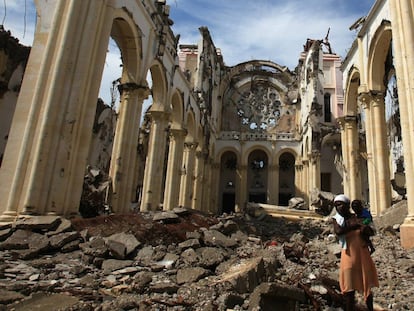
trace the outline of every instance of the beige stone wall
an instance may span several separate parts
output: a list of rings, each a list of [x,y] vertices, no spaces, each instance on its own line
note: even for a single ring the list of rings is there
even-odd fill
[[[411,72],[410,68],[414,68],[412,48],[414,34],[412,30],[414,9],[412,1],[378,0],[373,6],[367,17],[358,30],[358,35],[343,64],[345,97],[345,118],[342,122],[343,154],[346,159],[346,168],[347,172],[343,179],[348,181],[344,190],[353,198],[361,198],[363,194],[363,176],[358,173],[361,169],[361,164],[366,163],[369,194],[366,198],[374,215],[380,215],[386,212],[392,206],[396,191],[391,180],[395,178],[396,161],[400,158],[395,158],[393,154],[397,145],[390,145],[390,141],[395,141],[396,136],[403,149],[404,171],[397,174],[404,176],[405,184],[399,183],[405,187],[406,197],[408,201],[409,211],[401,230],[401,242],[406,248],[414,247],[413,240],[414,233],[413,219],[414,211],[410,209],[413,190],[412,136],[410,126],[413,115],[411,107],[413,93]],[[393,91],[388,89],[392,84],[384,85],[384,80],[388,79],[394,73],[396,77],[396,84],[398,95],[398,124],[391,124],[402,129],[399,137],[390,127],[389,115],[390,95]],[[389,56],[392,50],[392,58]]]

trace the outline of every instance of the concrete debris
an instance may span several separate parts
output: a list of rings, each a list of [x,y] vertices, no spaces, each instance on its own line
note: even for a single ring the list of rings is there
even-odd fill
[[[332,211],[334,206],[333,205],[333,201],[335,196],[333,193],[321,191],[318,189],[313,189],[310,193],[310,205],[314,207],[315,211],[320,214],[325,216],[329,215]]]
[[[250,215],[236,214],[213,217],[194,211],[180,209],[173,222],[158,220],[166,213],[156,212],[141,214],[99,216],[94,218],[70,220],[54,217],[18,221],[14,226],[8,228],[11,234],[1,236],[0,249],[0,310],[32,310],[35,305],[44,311],[52,310],[259,310],[341,310],[342,299],[337,281],[339,262],[337,242],[328,219],[311,219],[289,220],[268,215],[255,218]],[[377,235],[372,238],[376,248],[373,258],[377,265],[381,288],[374,291],[376,310],[414,310],[414,250],[406,250],[400,247],[398,227],[388,221],[385,214],[383,219],[378,220]],[[361,299],[358,295],[360,310],[364,310]]]
[[[293,197],[295,198],[291,198],[288,203],[288,207],[290,208],[302,210],[308,209],[308,208],[304,199],[300,197]]]
[[[84,178],[83,190],[79,207],[79,213],[84,217],[95,217],[101,215],[110,213],[110,208],[108,204],[109,200],[108,196],[111,192],[112,182],[108,174],[101,170],[88,166],[87,169],[87,173]]]

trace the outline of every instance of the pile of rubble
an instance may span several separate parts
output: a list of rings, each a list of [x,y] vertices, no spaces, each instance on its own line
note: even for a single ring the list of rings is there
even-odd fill
[[[35,310],[34,306],[44,310],[268,310],[340,310],[341,299],[337,280],[339,260],[339,250],[328,220],[313,220],[305,219],[294,221],[269,216],[258,219],[245,214],[224,215],[218,218],[183,209],[177,209],[171,212],[157,212],[141,214],[100,216],[94,218],[69,220],[53,216],[34,217],[18,220],[11,226],[0,227],[0,310]],[[399,245],[398,227],[383,226],[374,238],[376,250],[373,256],[378,268],[381,288],[375,291],[376,310],[414,310],[414,251],[403,250]],[[358,310],[365,310],[361,302]]]

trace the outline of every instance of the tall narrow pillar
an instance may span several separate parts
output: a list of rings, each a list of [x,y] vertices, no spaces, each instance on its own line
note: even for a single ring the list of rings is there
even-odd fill
[[[411,121],[414,120],[414,109],[412,104],[414,101],[414,73],[412,69],[414,66],[414,3],[410,0],[390,0],[390,11],[392,19],[392,28],[394,49],[393,49],[397,80],[400,115],[404,152],[404,160],[406,180],[408,215],[400,229],[402,246],[406,248],[414,248],[414,123]]]
[[[365,156],[367,161],[368,173],[368,181],[369,185],[376,185],[377,181],[377,175],[375,163],[374,161],[373,150],[375,142],[374,143],[373,124],[373,119],[371,107],[372,107],[372,98],[370,92],[363,92],[365,93],[360,93],[358,99],[361,104],[364,111],[365,119],[366,141],[366,147],[367,151]],[[369,192],[369,202],[372,214],[376,216],[379,212],[377,204],[377,200],[378,196],[376,187],[370,187]]]
[[[385,118],[385,106],[383,93],[372,94],[373,100],[372,104],[373,126],[373,133],[375,133],[374,139],[373,150],[372,148],[373,153],[374,165],[376,170],[377,180],[375,186],[377,189],[377,200],[376,205],[377,213],[383,212],[391,206],[391,187],[390,178],[389,155],[389,150],[387,142],[387,130]]]
[[[266,183],[269,185],[267,190],[268,192],[268,197],[269,199],[267,204],[278,205],[279,195],[279,166],[277,163],[273,163],[273,164],[269,166],[268,182]]]
[[[311,185],[310,183],[311,189],[320,189],[320,152],[318,151],[313,151],[311,155],[310,156],[310,176]]]
[[[137,159],[139,129],[143,100],[147,98],[149,93],[147,86],[141,86],[134,83],[127,83],[119,85],[119,90],[121,95],[120,108],[114,141],[111,164],[109,174],[112,179],[112,208],[115,213],[124,213],[130,210],[130,205],[135,196],[135,190],[134,180],[135,172],[138,168]]]
[[[37,0],[37,6],[41,8],[34,40],[18,100],[0,173],[0,221],[11,221],[20,214],[72,214],[77,213],[82,190],[82,185],[92,132],[92,128],[100,82],[110,33],[111,25],[106,25],[104,21],[111,18],[111,13],[104,1],[53,1]]]
[[[192,203],[192,209],[199,210],[203,209],[202,208],[202,191],[204,184],[204,171],[205,153],[201,149],[197,150],[195,155],[196,157],[195,161],[194,176],[193,194]]]
[[[205,170],[204,168],[205,184],[206,185],[203,189],[202,198],[203,198],[202,209],[203,211],[214,214],[217,213],[218,204],[217,203],[219,199],[218,197],[219,193],[219,187],[217,186],[219,182],[220,165],[215,164],[212,158],[208,157],[205,161]]]
[[[166,137],[167,133],[166,129],[168,124],[168,114],[162,111],[150,111],[151,125],[148,151],[145,168],[142,198],[140,210],[145,211],[156,210],[161,203],[164,167],[166,144]]]
[[[179,193],[180,189],[180,184],[182,169],[182,160],[184,145],[184,138],[187,132],[183,129],[170,129],[170,135],[167,170],[165,188],[163,208],[165,210],[171,210],[178,206]]]
[[[236,210],[241,211],[245,210],[246,205],[248,201],[248,183],[247,179],[248,171],[248,165],[246,164],[238,164],[237,167],[237,171],[238,181],[236,184]]]
[[[197,144],[195,143],[184,143],[183,169],[183,173],[181,177],[180,195],[179,200],[179,204],[184,207],[191,208],[191,202],[194,195],[193,190],[194,173],[195,151]]]
[[[349,169],[350,165],[350,149],[351,151],[349,144],[349,131],[347,131],[347,125],[345,119],[346,118],[340,117],[342,118],[338,118],[338,120],[340,127],[341,140],[342,160],[344,167],[342,179],[343,191],[345,193],[350,196],[350,178],[351,178]]]
[[[347,150],[346,165],[346,172],[344,172],[344,180],[347,180],[346,186],[344,183],[344,192],[348,194],[351,199],[362,199],[361,176],[359,172],[359,157],[360,159],[359,150],[359,140],[357,127],[356,120],[356,116],[345,116],[342,121],[343,125],[342,124],[343,129],[346,134],[344,135],[345,139],[344,141],[346,144],[345,150]]]
[[[310,188],[309,177],[309,161],[308,159],[304,159],[302,162],[302,175],[301,173],[302,181],[302,188],[304,192],[304,198],[308,205],[310,204],[310,199],[309,194],[313,189]]]
[[[297,161],[299,162],[295,163],[295,185],[297,194],[295,195],[303,197],[304,193],[303,186],[303,176],[302,178],[303,170],[303,164],[301,164],[301,161]]]

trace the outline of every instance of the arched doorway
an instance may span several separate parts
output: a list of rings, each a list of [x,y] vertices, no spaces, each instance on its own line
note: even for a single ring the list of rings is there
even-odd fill
[[[221,209],[222,213],[230,213],[235,211],[235,203],[236,191],[235,193],[236,185],[236,181],[237,157],[235,153],[231,151],[228,151],[223,153],[221,157],[220,166],[220,185]]]
[[[280,156],[279,161],[279,200],[278,204],[282,206],[287,206],[291,198],[295,196],[295,159],[293,155],[289,152],[285,152]]]
[[[267,191],[268,187],[267,183],[268,177],[268,158],[265,152],[261,150],[255,150],[251,152],[248,158],[248,185],[248,202],[267,203]]]

